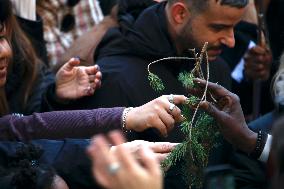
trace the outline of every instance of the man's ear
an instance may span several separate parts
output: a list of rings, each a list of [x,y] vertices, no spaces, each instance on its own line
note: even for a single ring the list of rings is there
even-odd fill
[[[187,7],[184,3],[180,2],[176,2],[178,3],[173,4],[171,10],[172,17],[173,21],[177,24],[183,24],[187,19],[188,21],[188,19],[190,15],[190,13]]]

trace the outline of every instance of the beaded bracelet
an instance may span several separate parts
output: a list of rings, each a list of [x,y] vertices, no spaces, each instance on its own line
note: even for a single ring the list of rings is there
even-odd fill
[[[126,133],[129,132],[131,132],[131,130],[128,130],[126,126],[126,120],[128,113],[134,108],[132,107],[127,107],[129,108],[125,108],[122,115],[122,131]]]
[[[260,156],[263,150],[266,143],[266,142],[268,135],[268,134],[260,130],[259,130],[257,134],[257,138],[256,145],[252,153],[250,153],[250,156],[255,159],[258,159]]]

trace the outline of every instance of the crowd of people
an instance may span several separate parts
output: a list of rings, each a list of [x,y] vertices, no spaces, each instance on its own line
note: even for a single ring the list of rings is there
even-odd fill
[[[284,12],[284,4],[280,0],[101,0],[0,0],[0,178],[1,188],[61,189],[70,188],[145,189],[178,188],[189,188],[188,183],[183,180],[181,170],[184,163],[178,162],[162,173],[160,165],[177,145],[186,139],[179,125],[185,119],[179,105],[186,105],[190,96],[200,97],[205,88],[210,92],[210,96],[200,103],[198,107],[214,118],[222,137],[218,146],[214,148],[210,154],[208,167],[229,164],[233,172],[234,182],[229,188],[282,188],[283,145],[282,138],[284,134],[282,113],[284,105],[284,53],[281,58],[284,41],[284,30],[281,17]],[[195,65],[194,61],[182,60],[175,57],[193,57],[192,48],[199,54],[205,42],[208,42],[207,50],[210,78],[193,78],[194,88],[184,88],[178,78],[179,73],[191,71]],[[148,80],[148,64],[158,59],[166,59],[162,63],[153,65],[151,70],[163,80],[166,89],[161,93],[152,89]],[[255,95],[256,83],[261,88]],[[257,116],[254,112],[257,101]],[[207,183],[206,187],[215,188]],[[265,27],[259,23],[265,22]]]

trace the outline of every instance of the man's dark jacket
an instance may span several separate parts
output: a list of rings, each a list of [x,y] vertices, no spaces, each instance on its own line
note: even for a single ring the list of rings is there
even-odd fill
[[[188,94],[177,78],[180,71],[190,71],[193,67],[193,62],[185,61],[177,61],[173,60],[160,62],[150,67],[150,71],[158,75],[164,81],[165,89],[162,93],[156,92],[149,86],[147,66],[151,62],[161,58],[177,56],[177,51],[168,31],[168,26],[165,11],[165,7],[166,3],[161,3],[150,7],[141,12],[137,20],[132,14],[125,12],[119,14],[120,27],[111,29],[105,35],[96,52],[96,63],[100,66],[103,76],[102,85],[101,89],[97,90],[94,96],[84,98],[72,104],[72,109],[83,109],[103,107],[128,106],[139,106],[148,102],[164,94]],[[218,82],[228,87],[229,85],[229,75],[226,75],[226,65],[222,62],[215,62],[210,65],[211,71],[211,81]],[[138,137],[146,140],[161,140],[161,138],[152,132],[147,132],[146,136]],[[222,70],[222,72],[217,72],[217,66],[219,71]]]

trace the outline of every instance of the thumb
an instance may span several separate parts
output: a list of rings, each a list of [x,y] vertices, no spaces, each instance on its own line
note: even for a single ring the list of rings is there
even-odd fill
[[[72,71],[72,69],[76,66],[80,64],[80,59],[76,57],[75,58],[71,58],[68,62],[64,64],[64,69],[67,71]]]

